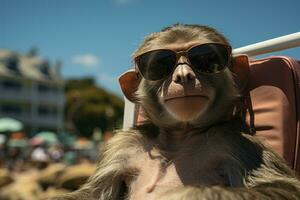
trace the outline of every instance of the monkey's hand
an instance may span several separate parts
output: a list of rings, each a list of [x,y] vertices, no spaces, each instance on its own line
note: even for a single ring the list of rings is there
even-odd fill
[[[218,186],[208,187],[194,187],[190,186],[177,188],[173,190],[169,191],[161,196],[158,200],[251,200],[255,199],[264,200],[274,199],[279,200],[300,200],[300,191],[294,187],[285,185],[284,184],[280,187],[281,183],[271,183],[273,184],[268,184],[253,188],[227,188]],[[272,187],[276,184],[278,187]]]

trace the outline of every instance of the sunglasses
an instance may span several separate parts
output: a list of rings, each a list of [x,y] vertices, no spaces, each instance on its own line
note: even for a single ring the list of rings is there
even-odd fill
[[[153,81],[161,80],[171,75],[174,70],[177,66],[177,62],[181,56],[185,56],[188,60],[189,64],[191,64],[191,68],[196,72],[206,74],[214,74],[222,71],[229,65],[231,56],[231,47],[223,44],[217,43],[207,43],[203,44],[197,45],[191,47],[187,50],[178,52],[168,49],[158,49],[149,51],[142,54],[136,57],[134,61],[138,70],[145,79]]]

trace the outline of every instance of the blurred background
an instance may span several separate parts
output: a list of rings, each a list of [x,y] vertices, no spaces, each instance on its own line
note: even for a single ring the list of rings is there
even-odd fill
[[[300,0],[269,0],[261,1],[257,0],[245,1],[229,0],[225,1],[173,0],[46,0],[0,0],[0,200],[39,200],[77,189],[95,169],[98,149],[113,136],[115,130],[122,127],[124,101],[117,80],[118,76],[132,67],[131,55],[145,36],[175,23],[188,23],[210,25],[225,34],[235,48],[300,31],[299,12]],[[300,59],[300,48],[295,48],[271,54],[275,55],[285,55]]]

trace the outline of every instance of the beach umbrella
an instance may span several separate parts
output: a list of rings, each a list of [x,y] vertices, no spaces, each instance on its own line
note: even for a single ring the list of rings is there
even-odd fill
[[[11,139],[8,141],[8,145],[9,147],[18,148],[22,148],[27,146],[27,140],[23,139]]]
[[[42,139],[38,138],[31,138],[29,142],[29,143],[31,146],[35,146],[43,144],[44,142]]]
[[[8,141],[8,145],[9,147],[20,148],[26,147],[28,144],[25,133],[21,132],[15,132],[10,134],[10,137]]]
[[[40,132],[31,139],[30,143],[35,140],[39,140],[49,145],[58,144],[59,142],[59,141],[55,133],[53,132],[47,131],[43,131],[41,132]]]
[[[19,121],[15,119],[11,118],[1,118],[0,121],[0,132],[12,132],[21,131],[19,130],[23,129],[23,125],[22,122]]]
[[[60,142],[64,145],[71,146],[76,142],[77,138],[78,137],[73,134],[66,132],[62,132],[57,135],[57,136]]]

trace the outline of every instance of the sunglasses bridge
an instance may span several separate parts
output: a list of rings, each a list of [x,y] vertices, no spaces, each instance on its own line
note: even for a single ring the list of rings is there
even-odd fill
[[[177,51],[179,52],[173,51],[175,53],[176,57],[175,64],[174,68],[175,68],[180,64],[187,64],[191,66],[192,65],[189,59],[188,50],[186,51]],[[183,56],[185,60],[183,62],[179,62],[180,58],[182,58]]]
[[[169,50],[171,51],[176,55],[176,59],[174,65],[173,67],[172,65],[172,71],[171,69],[170,74],[174,73],[174,72],[178,66],[183,64],[187,64],[195,74],[198,73],[197,69],[193,66],[189,58],[189,57],[188,53],[191,48],[189,48],[189,49],[181,51],[179,51]],[[181,57],[184,57],[185,60],[182,62],[179,61]]]

